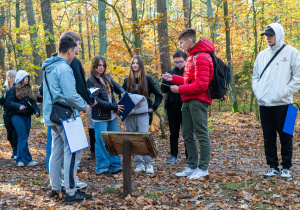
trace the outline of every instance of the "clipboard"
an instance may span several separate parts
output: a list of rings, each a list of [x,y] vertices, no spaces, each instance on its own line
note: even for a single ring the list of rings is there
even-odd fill
[[[77,115],[74,119],[74,117],[64,120],[61,121],[64,131],[68,144],[70,151],[71,154],[86,148],[89,147],[89,144],[85,133],[83,124],[80,115]]]
[[[122,121],[123,122],[131,111],[135,106],[135,104],[131,99],[127,91],[126,91],[122,98],[119,100],[118,104],[120,105],[124,105],[124,109],[122,113],[119,114],[119,116]]]
[[[290,104],[289,104],[287,112],[285,121],[283,129],[283,133],[284,132],[288,134],[293,135],[295,125],[298,109],[298,108]]]

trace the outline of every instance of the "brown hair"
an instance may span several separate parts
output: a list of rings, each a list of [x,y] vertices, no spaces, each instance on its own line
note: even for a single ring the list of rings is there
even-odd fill
[[[187,28],[179,34],[177,39],[180,41],[182,39],[192,39],[193,42],[196,43],[196,30],[191,28]]]
[[[103,81],[100,80],[101,84],[108,90],[109,86],[113,87],[109,75],[111,75],[107,72],[106,71],[107,66],[105,58],[102,56],[98,55],[94,57],[92,61],[92,65],[90,71],[90,75],[93,81],[94,88],[95,87],[97,87],[96,74],[95,70],[98,66],[99,62],[101,61],[103,62],[104,70],[104,72],[99,76],[101,77]],[[98,89],[97,94],[99,94],[99,90]]]
[[[146,76],[146,72],[144,67],[144,63],[142,57],[139,55],[137,55],[133,57],[133,58],[130,65],[130,71],[127,83],[127,91],[131,93],[135,91],[136,85],[136,79],[134,75],[134,70],[133,72],[132,65],[134,60],[137,59],[139,67],[138,82],[138,86],[137,93],[141,95],[143,95],[147,98],[149,98],[149,96],[147,86],[148,86]]]
[[[28,97],[32,99],[34,98],[33,96],[33,92],[31,87],[30,80],[29,80],[28,84],[24,84],[24,82],[25,76],[22,80],[15,85],[16,89],[16,98],[20,100],[23,98]],[[29,77],[28,75],[25,77]]]
[[[68,36],[72,38],[72,40],[73,38],[75,42],[80,41],[81,41],[81,37],[76,33],[72,31],[66,31],[68,32],[64,32],[61,36],[60,39],[64,37],[64,36]]]
[[[6,73],[9,75],[10,79],[9,83],[6,79],[5,84],[5,85],[7,89],[11,88],[15,82],[15,78],[16,78],[17,71],[13,70],[10,70]]]

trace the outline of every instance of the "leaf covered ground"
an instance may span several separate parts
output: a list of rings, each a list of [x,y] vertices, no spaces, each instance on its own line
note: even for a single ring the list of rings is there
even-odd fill
[[[160,123],[154,122],[153,135],[159,154],[155,161],[155,174],[151,175],[143,173],[132,173],[133,195],[124,198],[122,191],[123,186],[122,173],[112,176],[98,175],[94,174],[95,161],[87,160],[88,150],[85,150],[81,163],[82,170],[77,174],[80,180],[88,183],[87,192],[92,194],[95,199],[70,206],[65,206],[63,195],[54,199],[49,199],[50,187],[49,176],[45,169],[45,158],[46,136],[45,128],[32,129],[29,140],[30,150],[34,160],[39,161],[39,165],[35,167],[25,167],[17,168],[15,163],[10,159],[11,153],[8,141],[6,141],[6,132],[4,128],[0,131],[1,138],[0,143],[0,209],[7,209],[132,209],[257,209],[300,209],[300,141],[298,132],[300,126],[296,124],[294,139],[293,167],[291,170],[293,174],[293,181],[288,181],[280,178],[268,179],[263,179],[262,176],[267,167],[264,155],[262,134],[260,125],[252,114],[242,114],[220,113],[210,118],[209,122],[211,143],[212,147],[211,160],[209,168],[210,176],[196,181],[175,178],[174,173],[183,169],[187,166],[185,161],[183,138],[180,139],[180,157],[177,163],[170,165],[165,163],[169,155],[169,140],[160,138],[160,128],[154,127]],[[124,125],[121,125],[121,130],[124,130]]]

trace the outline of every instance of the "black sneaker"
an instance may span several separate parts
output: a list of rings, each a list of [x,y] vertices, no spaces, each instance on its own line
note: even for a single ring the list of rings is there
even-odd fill
[[[58,191],[54,190],[51,190],[49,197],[52,198],[56,196],[59,196],[59,192],[61,192],[63,194],[67,193],[66,192],[64,188],[62,187],[61,186],[61,191],[57,190]]]
[[[67,193],[65,197],[65,204],[68,205],[73,205],[75,203],[79,203],[83,201],[84,199],[88,200],[92,199],[92,195],[88,194],[85,193],[78,190],[77,190],[73,196],[71,196]]]
[[[117,174],[123,171],[122,169],[118,169],[117,171],[111,172],[112,175]]]

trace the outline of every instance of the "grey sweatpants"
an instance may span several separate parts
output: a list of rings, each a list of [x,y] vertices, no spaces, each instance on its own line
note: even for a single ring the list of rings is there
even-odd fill
[[[125,120],[126,131],[129,132],[148,132],[149,130],[149,115],[148,113],[144,113],[142,114],[138,114],[128,115],[126,119]],[[148,155],[135,155],[134,157],[135,159],[135,163],[136,165],[141,164],[154,164],[154,162],[152,158]]]
[[[64,176],[64,181],[67,194],[73,195],[76,190],[76,181],[75,177],[77,172],[77,168],[82,156],[82,151],[79,151],[72,154],[70,152],[67,140],[62,126],[51,126],[52,132],[52,147],[50,159],[50,166],[49,170],[50,176],[50,184],[53,190],[61,190],[61,186],[62,176]],[[63,174],[61,173],[63,168]]]

